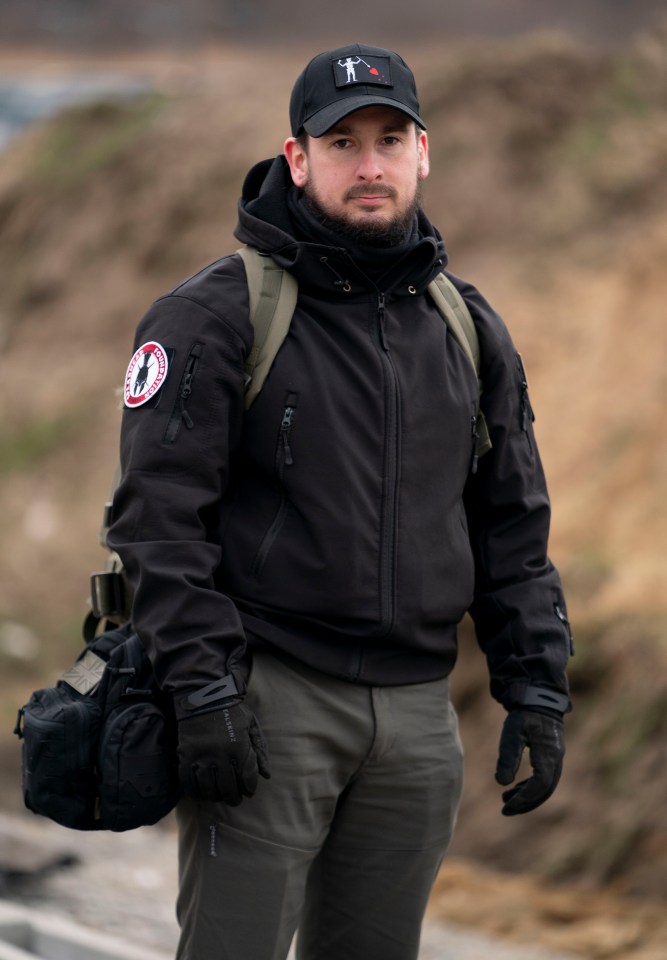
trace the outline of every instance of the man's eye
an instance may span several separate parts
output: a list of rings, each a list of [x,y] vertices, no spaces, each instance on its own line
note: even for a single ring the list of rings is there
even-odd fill
[[[334,148],[339,149],[344,149],[348,147],[351,143],[350,139],[344,138],[336,140],[332,144]]]

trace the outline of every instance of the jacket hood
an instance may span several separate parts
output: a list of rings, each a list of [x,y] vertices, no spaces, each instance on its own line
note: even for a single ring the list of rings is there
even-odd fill
[[[273,159],[265,160],[252,167],[246,177],[238,207],[238,223],[234,233],[238,240],[271,255],[278,264],[295,275],[300,284],[331,292],[359,293],[378,289],[378,283],[384,291],[399,296],[420,293],[447,263],[445,245],[439,233],[421,209],[418,213],[417,238],[407,252],[397,258],[376,284],[365,274],[352,255],[344,246],[332,246],[325,242],[318,244],[296,238],[288,204],[288,193],[294,189],[286,159],[281,155]]]

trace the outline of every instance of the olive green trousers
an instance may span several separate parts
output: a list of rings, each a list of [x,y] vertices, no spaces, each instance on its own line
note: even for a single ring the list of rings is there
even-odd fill
[[[449,699],[447,679],[413,686],[371,687],[341,681],[262,652],[255,655],[246,703],[255,711],[267,741],[272,777],[260,780],[256,794],[237,807],[184,800],[178,807],[180,884],[177,913],[182,932],[176,960],[285,960],[295,933],[298,960],[417,960],[423,915],[431,888],[454,827],[462,784],[462,753],[456,716]]]

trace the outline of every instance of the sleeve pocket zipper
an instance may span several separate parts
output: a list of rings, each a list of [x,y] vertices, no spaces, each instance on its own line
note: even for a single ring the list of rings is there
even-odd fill
[[[192,386],[201,355],[203,351],[203,344],[195,342],[190,351],[179,387],[177,397],[164,433],[163,442],[169,444],[174,444],[178,436],[182,422],[189,429],[194,428],[194,423],[186,408],[186,404],[192,392]]]
[[[569,621],[566,615],[558,603],[554,603],[554,613],[565,629],[569,644],[570,656],[574,656],[574,641]]]
[[[528,433],[528,424],[534,422],[535,418],[530,401],[528,390],[528,383],[526,374],[521,355],[517,351],[516,356],[516,361],[520,382],[520,422],[521,428],[524,433]]]

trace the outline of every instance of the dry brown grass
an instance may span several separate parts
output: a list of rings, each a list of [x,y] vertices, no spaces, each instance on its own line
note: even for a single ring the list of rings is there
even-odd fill
[[[551,888],[537,876],[515,876],[493,872],[469,861],[453,860],[444,863],[432,894],[429,910],[430,915],[463,927],[469,927],[522,945],[539,946],[569,953],[587,960],[664,960],[667,940],[667,922],[663,900],[632,900],[612,893]]]

